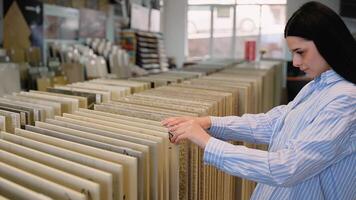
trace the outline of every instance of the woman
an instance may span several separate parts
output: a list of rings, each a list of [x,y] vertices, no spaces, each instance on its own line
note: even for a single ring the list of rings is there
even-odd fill
[[[197,118],[187,117],[169,118],[162,121],[163,126],[168,127],[173,136],[171,140],[175,144],[184,139],[189,139],[204,149],[204,163],[212,165],[230,174],[256,181],[258,184],[251,199],[300,199],[307,200],[328,199],[332,200],[339,199],[349,200],[356,199],[356,75],[356,42],[339,16],[329,8],[317,2],[308,2],[295,12],[288,22],[285,29],[285,37],[293,58],[293,65],[306,73],[314,79],[301,90],[294,100],[287,105],[283,105],[276,107],[264,114],[246,114],[241,117],[234,116],[222,117],[201,117]],[[236,140],[259,144],[269,144],[268,151],[258,150],[228,143],[222,140]]]

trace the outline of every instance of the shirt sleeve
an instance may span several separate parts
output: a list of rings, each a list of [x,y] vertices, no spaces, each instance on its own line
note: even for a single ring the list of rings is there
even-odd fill
[[[269,142],[275,122],[281,115],[286,109],[286,105],[282,105],[276,107],[272,109],[266,113],[258,114],[245,114],[241,117],[236,116],[216,117],[210,117],[211,121],[211,127],[209,131],[212,136],[220,139],[225,141],[230,140],[234,140],[243,141],[256,144],[269,144]]]
[[[350,101],[354,103],[346,102],[335,102],[326,109],[322,111],[306,129],[295,139],[289,140],[284,148],[274,152],[270,152],[248,148],[243,146],[236,146],[214,138],[210,139],[204,151],[204,163],[213,165],[222,170],[230,174],[253,180],[257,182],[275,186],[291,186],[297,184],[314,176],[329,166],[351,154],[356,152],[356,139],[355,135],[356,125],[356,116],[355,111],[356,105],[355,100]]]

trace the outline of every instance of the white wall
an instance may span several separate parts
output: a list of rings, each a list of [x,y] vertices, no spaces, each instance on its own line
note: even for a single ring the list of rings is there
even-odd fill
[[[302,5],[307,2],[311,1],[309,0],[287,0],[287,19],[289,19],[294,12]],[[332,9],[337,13],[339,13],[340,0],[316,0],[319,2],[324,4]]]
[[[356,18],[343,18],[343,19],[345,23],[349,29],[351,33],[356,33]]]
[[[187,10],[188,6],[187,0],[164,0],[162,20],[162,31],[164,35],[164,39],[167,56],[171,57],[175,57],[176,61],[178,67],[181,67],[185,60],[186,50],[186,41],[187,35],[186,37],[187,32],[186,28],[187,14]]]

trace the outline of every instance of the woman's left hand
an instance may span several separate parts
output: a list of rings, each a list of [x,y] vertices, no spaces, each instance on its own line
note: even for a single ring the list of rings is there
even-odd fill
[[[204,149],[209,140],[211,136],[196,122],[193,120],[189,120],[187,121],[179,124],[168,128],[169,132],[173,134],[173,137],[171,138],[171,142],[175,144],[179,143],[182,139],[187,139]]]

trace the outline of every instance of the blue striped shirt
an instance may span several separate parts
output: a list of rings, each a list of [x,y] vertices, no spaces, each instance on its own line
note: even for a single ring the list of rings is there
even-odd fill
[[[332,70],[328,70],[317,77],[303,88],[292,102],[287,105],[278,106],[263,114],[246,114],[241,117],[234,116],[220,117],[211,117],[212,125],[209,131],[213,137],[209,141],[204,151],[204,163],[213,165],[230,174],[259,182],[251,199],[281,199],[320,200],[324,199],[331,200],[356,200],[356,89],[356,85],[346,81]],[[224,142],[228,140],[236,140],[259,144],[269,144],[268,151],[257,150],[238,145],[234,145]]]

